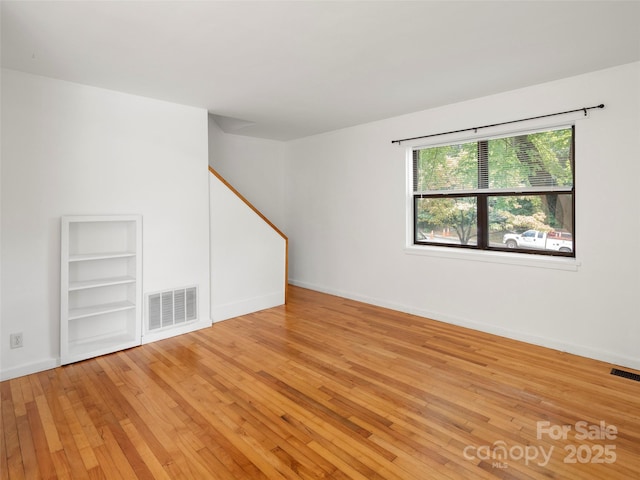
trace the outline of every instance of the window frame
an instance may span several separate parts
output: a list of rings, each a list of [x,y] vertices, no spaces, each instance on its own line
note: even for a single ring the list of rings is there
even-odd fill
[[[411,222],[407,227],[407,249],[413,253],[435,248],[439,250],[460,249],[473,252],[488,252],[500,254],[508,254],[517,256],[554,257],[564,260],[576,260],[575,214],[576,200],[576,171],[575,167],[576,127],[575,122],[566,122],[515,131],[506,131],[493,135],[474,135],[452,139],[448,141],[429,144],[418,144],[407,146],[407,161],[408,211],[407,220]],[[481,178],[488,178],[480,175],[478,189],[428,194],[424,192],[417,193],[414,189],[415,161],[415,152],[424,149],[467,143],[476,143],[478,147],[478,172],[488,168],[488,158],[484,153],[490,140],[557,130],[571,129],[570,162],[571,162],[572,184],[571,188],[561,187],[555,188],[543,187],[536,189],[528,188],[520,192],[516,187],[510,191],[491,189],[487,184],[481,185]],[[505,245],[501,246],[489,245],[489,197],[525,196],[538,196],[547,195],[551,193],[571,196],[571,232],[573,245],[570,253],[551,250],[523,248],[509,248]],[[476,198],[476,245],[448,244],[430,241],[418,238],[418,202],[424,198],[462,198]]]

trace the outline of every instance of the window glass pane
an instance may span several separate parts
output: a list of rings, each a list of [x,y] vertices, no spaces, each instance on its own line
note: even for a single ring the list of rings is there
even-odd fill
[[[416,150],[414,154],[414,190],[419,192],[430,191],[474,189],[478,186],[477,142]]]
[[[477,245],[477,203],[475,197],[458,197],[454,198],[416,198],[416,224],[415,233],[417,242],[423,242],[443,244],[472,245]]]
[[[488,201],[489,229],[489,246],[498,247],[520,248],[553,251],[570,252],[574,250],[573,241],[572,194],[542,194],[523,196],[489,196]]]
[[[520,135],[512,137],[489,140],[488,147],[489,167],[488,165],[489,188],[500,188],[573,186],[573,175],[571,157],[572,133],[573,129],[565,129]]]
[[[573,224],[573,127],[534,133],[525,133],[503,138],[482,139],[472,142],[413,150],[413,184],[415,229],[415,243],[449,246],[471,245],[481,248],[506,248],[537,250],[541,253],[559,253],[563,255],[574,251]]]

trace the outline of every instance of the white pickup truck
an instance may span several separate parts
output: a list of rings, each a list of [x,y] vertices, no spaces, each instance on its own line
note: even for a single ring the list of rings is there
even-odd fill
[[[565,232],[559,232],[553,231],[549,232],[545,232],[534,230],[528,230],[521,234],[506,234],[503,238],[503,243],[509,248],[522,248],[550,250],[562,252],[571,252],[573,248],[572,234]]]

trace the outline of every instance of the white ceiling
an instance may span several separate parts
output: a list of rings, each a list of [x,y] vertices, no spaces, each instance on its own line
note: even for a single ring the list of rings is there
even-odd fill
[[[208,109],[226,132],[280,140],[288,140],[640,60],[640,1],[375,1],[201,1],[137,2],[95,1],[6,1],[2,2],[2,66],[13,69]]]

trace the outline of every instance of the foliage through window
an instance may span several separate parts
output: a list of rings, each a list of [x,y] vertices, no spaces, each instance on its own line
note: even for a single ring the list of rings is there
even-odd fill
[[[450,145],[413,149],[413,192],[414,244],[447,246],[491,250],[503,250],[564,256],[574,256],[574,127],[565,128]]]

